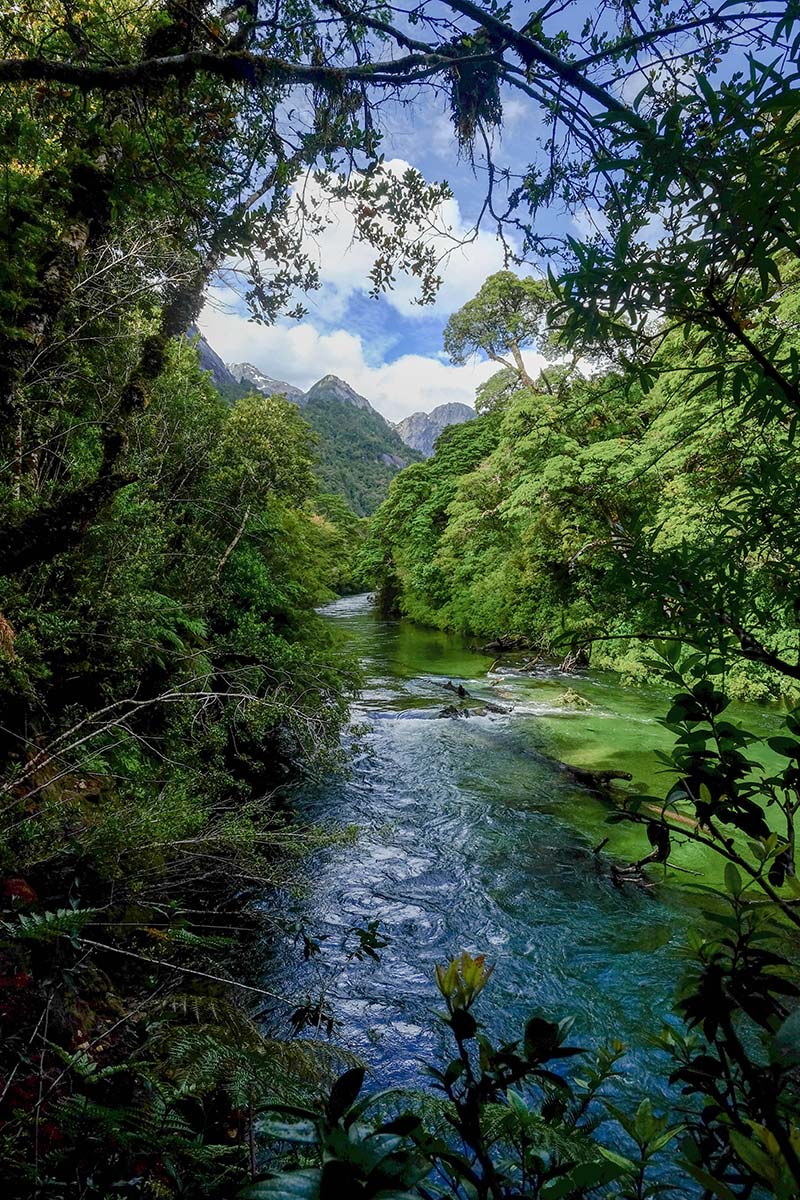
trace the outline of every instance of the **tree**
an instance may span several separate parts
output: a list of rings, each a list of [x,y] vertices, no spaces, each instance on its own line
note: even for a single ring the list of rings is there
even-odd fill
[[[672,196],[671,181],[686,181],[703,220],[713,221],[716,206],[756,160],[719,169],[720,149],[737,157],[737,105],[747,113],[755,134],[759,104],[781,105],[779,146],[791,154],[793,90],[766,64],[753,85],[730,79],[721,110],[707,82],[695,107],[669,93],[668,81],[648,64],[678,50],[696,72],[727,53],[772,45],[773,55],[792,54],[793,9],[775,13],[767,4],[724,4],[700,14],[687,2],[667,15],[658,2],[629,9],[605,3],[577,35],[549,6],[518,29],[496,12],[467,0],[449,0],[441,16],[423,7],[412,19],[370,4],[295,2],[289,14],[264,15],[258,2],[225,7],[203,0],[186,7],[168,0],[108,17],[103,0],[93,0],[77,13],[67,4],[42,11],[31,3],[18,4],[2,18],[3,129],[8,171],[5,205],[0,399],[4,407],[5,457],[17,466],[11,496],[25,490],[26,469],[38,443],[37,417],[46,403],[35,392],[54,347],[69,339],[70,296],[102,246],[138,224],[149,245],[160,229],[161,261],[140,268],[140,282],[157,280],[157,305],[104,412],[93,417],[101,434],[94,469],[37,504],[7,514],[0,569],[9,572],[53,556],[75,540],[124,481],[118,468],[128,420],[142,407],[164,361],[166,343],[193,319],[209,275],[237,258],[245,269],[248,299],[257,315],[272,317],[297,288],[314,284],[314,271],[301,249],[303,234],[318,227],[325,214],[296,196],[291,187],[303,174],[321,167],[330,193],[352,204],[358,235],[376,247],[372,286],[389,287],[397,266],[419,275],[423,300],[436,288],[436,260],[425,228],[446,190],[427,187],[413,170],[399,180],[381,168],[380,121],[383,101],[424,87],[447,95],[459,141],[483,148],[488,185],[484,215],[522,235],[521,254],[555,248],[535,227],[540,207],[560,197],[571,212],[590,204],[602,210],[627,272],[642,265],[619,201],[630,145],[637,146],[632,203],[640,229]],[[488,135],[502,121],[502,88],[515,89],[538,107],[552,131],[520,178],[493,163]],[[703,317],[758,361],[735,333],[735,308],[716,289]],[[616,93],[636,71],[649,81],[637,106],[627,105]],[[766,219],[776,245],[791,245],[790,231]],[[692,118],[695,135],[689,144],[678,131],[682,115]],[[752,196],[762,194],[758,170],[747,171]],[[509,184],[509,199],[499,208],[498,187]],[[640,294],[652,305],[654,289],[644,282]],[[774,368],[792,390],[791,371]]]
[[[237,982],[193,955],[222,952],[206,934],[241,894],[290,877],[287,860],[302,847],[264,797],[316,763],[335,760],[354,674],[327,645],[312,608],[329,595],[330,536],[312,510],[308,433],[296,413],[251,397],[230,413],[179,344],[212,277],[242,280],[254,320],[270,320],[317,279],[302,244],[325,221],[325,206],[305,199],[304,178],[353,209],[357,235],[376,249],[369,288],[390,287],[399,268],[418,276],[423,301],[434,295],[438,267],[428,233],[447,189],[383,167],[380,138],[387,103],[429,96],[450,106],[456,144],[486,176],[484,211],[516,258],[551,265],[566,345],[623,346],[613,378],[564,388],[564,411],[551,414],[527,387],[508,406],[443,436],[437,457],[397,480],[370,552],[427,619],[453,603],[451,562],[506,589],[481,619],[528,610],[550,635],[571,590],[583,634],[608,635],[609,598],[623,575],[652,631],[692,640],[687,689],[674,717],[679,795],[669,795],[659,819],[667,827],[676,803],[715,827],[714,839],[751,888],[770,899],[789,877],[786,850],[764,836],[739,732],[718,722],[717,651],[797,679],[795,431],[799,368],[790,291],[798,246],[797,5],[653,3],[549,4],[516,22],[509,10],[457,0],[405,10],[348,0],[80,2],[19,0],[0,14],[0,700],[3,717],[3,975],[13,982],[11,1035],[4,1041],[4,1127],[18,1183],[77,1195],[106,1194],[125,1179],[152,1192],[229,1191],[242,1161],[252,1087],[231,1091],[220,1029],[208,1034],[218,1068],[194,1095],[176,1089],[174,1063],[186,1070],[203,1039],[165,1055],[151,979],[190,979],[198,991],[175,1002],[199,1015]],[[747,1140],[781,1152],[776,1195],[798,1181],[791,1081],[783,1062],[755,1063],[735,1025],[745,1017],[779,1042],[787,995],[785,962],[756,955],[739,876],[729,873],[734,922],[705,953],[685,1014],[702,1025],[714,1070],[688,1048],[692,1087],[718,1106],[696,1135],[717,1194],[774,1184]],[[508,92],[522,96],[544,125],[529,164],[497,164],[493,147]],[[789,767],[763,783],[787,823],[794,818],[796,736],[779,739]],[[544,208],[592,219],[597,236],[553,238]],[[655,478],[661,470],[676,494],[664,546]],[[521,355],[526,299],[507,310],[513,334],[499,354]],[[224,1181],[225,1139],[233,1127],[236,1159]],[[741,869],[728,840],[750,835]],[[721,443],[737,447],[732,466],[710,452]],[[724,1112],[712,1087],[719,1063],[725,1080]],[[692,379],[675,404],[674,376]],[[102,1026],[87,1044],[85,1014]],[[722,994],[726,1024],[713,1020]]]
[[[444,347],[454,363],[462,363],[479,350],[492,360],[515,372],[525,386],[535,388],[536,384],[528,372],[521,352],[532,345],[538,354],[550,357],[556,352],[546,316],[553,303],[553,295],[545,282],[531,277],[522,278],[506,270],[491,275],[481,287],[476,296],[450,317],[444,332]]]

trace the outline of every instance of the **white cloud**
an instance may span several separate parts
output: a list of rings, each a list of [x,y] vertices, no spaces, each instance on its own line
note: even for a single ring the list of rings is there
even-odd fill
[[[391,291],[386,292],[386,301],[402,315],[449,314],[458,308],[477,291],[488,275],[504,266],[503,249],[494,232],[483,230],[476,232],[462,213],[457,199],[452,197],[440,204],[424,228],[409,226],[409,238],[421,237],[433,249],[440,264],[438,271],[442,278],[442,284],[434,303],[422,309],[414,303],[418,293],[418,280],[399,274]],[[313,210],[325,207],[331,221],[322,233],[305,239],[303,248],[320,267],[322,290],[308,301],[330,321],[343,316],[348,300],[353,294],[369,292],[368,274],[376,256],[375,249],[354,238],[355,221],[343,202],[329,202],[318,184],[312,181],[303,188],[304,202]],[[385,164],[386,170],[400,176],[410,169],[410,163],[396,157]]]
[[[246,320],[234,294],[223,287],[211,295],[198,324],[210,343],[225,361],[249,361],[271,376],[305,388],[327,373],[342,377],[392,421],[452,400],[473,405],[476,387],[498,370],[495,364],[477,360],[461,366],[450,365],[443,356],[413,353],[417,323],[427,312],[441,321],[476,293],[488,275],[504,267],[502,247],[493,233],[481,231],[463,246],[458,244],[473,233],[455,197],[442,202],[424,236],[442,257],[440,272],[444,280],[434,305],[422,308],[414,304],[418,281],[401,276],[385,299],[402,317],[409,318],[407,339],[393,327],[391,339],[364,341],[361,336],[341,327],[350,297],[369,290],[368,274],[376,252],[354,239],[354,221],[342,202],[331,205],[331,223],[319,236],[306,238],[305,249],[319,262],[322,288],[303,299],[312,316],[301,323],[261,326]],[[387,363],[385,356],[389,345],[404,340],[409,351]],[[305,185],[305,203],[324,202],[314,182]],[[410,164],[396,158],[385,165],[395,173],[404,173]],[[543,362],[531,354],[531,370]]]
[[[408,353],[392,361],[370,366],[362,338],[345,330],[321,332],[308,322],[291,325],[259,326],[234,313],[207,305],[199,321],[200,328],[216,351],[227,361],[249,361],[272,377],[306,388],[325,374],[334,374],[344,379],[390,420],[396,421],[415,411],[428,411],[440,404],[454,401],[473,405],[476,387],[499,368],[489,361],[477,361],[456,367],[437,357]],[[531,355],[531,367],[537,357]]]
[[[571,219],[581,238],[590,240],[599,235],[606,237],[609,232],[609,223],[605,213],[595,206],[587,205],[582,209],[576,212]]]

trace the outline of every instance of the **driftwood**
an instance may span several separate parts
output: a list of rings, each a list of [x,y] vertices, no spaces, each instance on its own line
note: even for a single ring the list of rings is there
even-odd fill
[[[470,693],[464,688],[462,684],[454,685],[452,681],[448,680],[445,684],[439,684],[444,690],[448,690],[456,694],[461,698],[470,697]]]
[[[501,654],[516,651],[524,650],[530,648],[530,640],[523,636],[502,636],[491,641],[480,647],[481,652],[492,654]]]
[[[574,651],[570,651],[565,657],[559,666],[559,671],[563,673],[570,673],[576,670],[580,670],[585,669],[588,665],[588,657],[584,648],[580,648]]]
[[[604,770],[594,771],[578,767],[556,760],[551,760],[558,768],[561,773],[566,775],[582,786],[592,791],[599,792],[606,795],[613,790],[613,783],[618,780],[631,781],[633,776],[628,772],[613,770]]]

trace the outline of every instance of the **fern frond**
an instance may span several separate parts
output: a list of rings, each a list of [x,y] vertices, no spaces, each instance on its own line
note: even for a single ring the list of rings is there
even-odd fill
[[[166,940],[170,943],[195,949],[199,948],[206,949],[224,949],[232,945],[232,939],[225,936],[209,934],[197,934],[188,929],[176,928],[167,931]]]
[[[597,1144],[593,1142],[579,1130],[547,1121],[538,1113],[507,1105],[487,1104],[481,1109],[481,1122],[484,1135],[488,1142],[518,1141],[523,1138],[528,1146],[540,1155],[554,1158],[563,1163],[580,1163],[598,1161],[601,1157]]]
[[[99,911],[94,908],[76,909],[66,908],[40,913],[27,914],[19,913],[16,922],[2,922],[2,927],[12,937],[16,939],[43,941],[53,940],[62,937],[75,937],[82,929]]]
[[[223,1088],[235,1105],[272,1100],[298,1101],[312,1092],[324,1092],[345,1068],[360,1064],[355,1056],[321,1041],[282,1041],[263,1038],[253,1026],[245,1031],[246,1037],[233,1037],[229,1028],[216,1025],[199,1025],[192,1028],[163,1027],[159,1036],[159,1051],[175,1084],[183,1094],[202,1095]]]

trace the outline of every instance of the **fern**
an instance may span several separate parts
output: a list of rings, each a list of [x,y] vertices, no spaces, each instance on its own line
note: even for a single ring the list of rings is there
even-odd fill
[[[222,1090],[234,1106],[259,1105],[269,1102],[300,1103],[325,1092],[344,1070],[361,1064],[356,1056],[326,1042],[302,1039],[284,1040],[266,1038],[252,1019],[239,1007],[222,997],[195,993],[175,993],[154,1003],[150,1011],[155,1016],[144,1052],[163,1064],[167,1076],[181,1095],[200,1097]]]
[[[167,931],[167,940],[171,943],[191,948],[197,948],[209,950],[216,949],[224,949],[231,946],[233,939],[227,936],[208,934],[197,934],[190,930],[178,927]]]
[[[81,1049],[71,1052],[48,1040],[46,1045],[69,1069],[76,1076],[89,1083],[96,1083],[118,1074],[141,1073],[143,1069],[142,1065],[134,1066],[129,1062],[103,1067],[89,1054],[87,1050]]]
[[[122,1144],[134,1147],[174,1142],[193,1143],[199,1141],[199,1135],[176,1107],[181,1097],[168,1085],[150,1078],[145,1092],[124,1107],[112,1107],[94,1101],[83,1095],[75,1095],[64,1098],[58,1105],[58,1116],[65,1129],[77,1138],[86,1135],[88,1129],[114,1139]]]
[[[222,1088],[235,1106],[276,1101],[297,1102],[330,1086],[342,1069],[359,1063],[356,1057],[326,1043],[314,1041],[282,1041],[263,1038],[259,1035],[249,1041],[236,1040],[220,1026],[199,1026],[194,1029],[178,1030],[163,1047],[168,1072],[182,1093],[201,1096]]]
[[[248,1034],[257,1031],[254,1024],[242,1009],[229,1001],[216,996],[200,993],[175,993],[158,1000],[150,1006],[150,1011],[165,1016],[176,1016],[182,1021],[190,1020],[196,1024],[215,1024],[223,1026],[235,1032],[246,1030]]]
[[[19,914],[15,923],[3,922],[2,926],[13,938],[38,941],[49,941],[64,937],[74,939],[82,929],[99,911],[94,908],[63,908],[57,910],[31,914]]]
[[[525,1140],[526,1144],[539,1155],[556,1158],[565,1163],[576,1163],[596,1161],[601,1157],[597,1146],[579,1130],[547,1121],[538,1113],[529,1111],[524,1106],[488,1104],[481,1109],[482,1127],[487,1141],[496,1142]]]
[[[376,1101],[370,1104],[370,1111],[379,1113],[383,1120],[389,1121],[409,1111],[414,1113],[430,1133],[445,1140],[452,1135],[453,1125],[453,1118],[456,1114],[455,1105],[443,1095],[432,1091],[412,1088],[397,1087],[378,1093]]]

